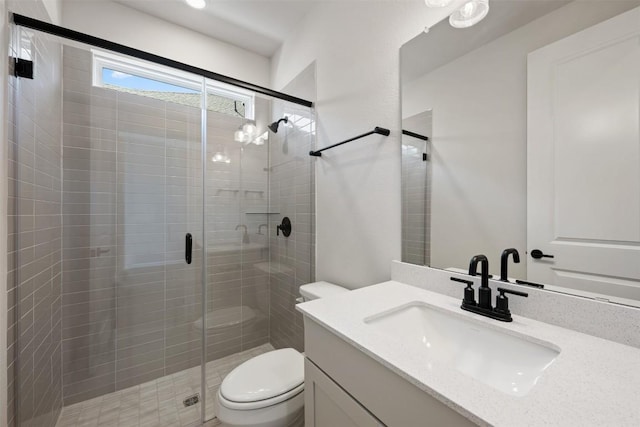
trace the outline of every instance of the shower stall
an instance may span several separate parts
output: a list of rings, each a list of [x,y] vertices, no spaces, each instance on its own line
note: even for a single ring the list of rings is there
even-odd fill
[[[292,347],[302,351],[302,323],[294,308],[298,286],[313,281],[314,237],[314,176],[309,151],[314,149],[315,121],[310,102],[16,15],[10,49],[16,76],[9,79],[9,266],[8,289],[9,325],[9,421],[15,426],[136,425],[196,425],[214,418],[213,398],[223,377],[242,361],[273,348]],[[289,238],[275,233],[284,216],[290,218],[294,228]],[[267,127],[274,122],[279,124],[275,133]]]

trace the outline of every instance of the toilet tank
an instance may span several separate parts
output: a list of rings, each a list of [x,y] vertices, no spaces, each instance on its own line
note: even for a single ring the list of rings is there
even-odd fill
[[[308,301],[348,292],[349,290],[340,286],[328,282],[322,281],[306,284],[301,286],[299,291],[304,301]]]

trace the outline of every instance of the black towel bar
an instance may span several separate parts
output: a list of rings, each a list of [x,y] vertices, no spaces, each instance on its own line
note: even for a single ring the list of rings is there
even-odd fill
[[[309,154],[311,156],[321,157],[321,152],[347,143],[373,134],[378,134],[386,136],[390,136],[390,130],[385,128],[375,127],[374,130],[355,137],[338,143],[332,145],[316,151],[310,151]]]

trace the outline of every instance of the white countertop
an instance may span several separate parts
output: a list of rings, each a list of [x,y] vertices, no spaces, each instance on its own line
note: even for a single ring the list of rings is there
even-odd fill
[[[640,426],[640,349],[620,344],[526,318],[513,314],[513,322],[505,323],[460,310],[460,300],[394,281],[390,281],[332,297],[312,301],[297,305],[298,310],[427,393],[479,425],[504,426],[600,426]],[[460,372],[446,364],[435,364],[429,369],[420,355],[404,346],[401,339],[374,330],[362,320],[367,317],[413,301],[422,301],[433,306],[449,310],[457,316],[481,322],[493,329],[510,330],[533,341],[549,342],[560,348],[561,352],[536,385],[527,395],[520,397],[508,395]]]

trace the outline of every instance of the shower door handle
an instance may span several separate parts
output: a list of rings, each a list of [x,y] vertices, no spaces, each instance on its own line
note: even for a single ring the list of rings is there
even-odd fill
[[[185,248],[185,259],[187,264],[191,264],[192,260],[192,245],[193,241],[191,233],[187,233],[186,235]]]

